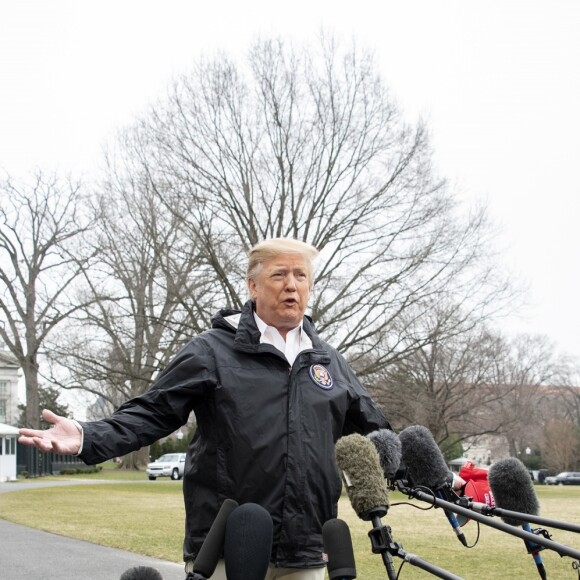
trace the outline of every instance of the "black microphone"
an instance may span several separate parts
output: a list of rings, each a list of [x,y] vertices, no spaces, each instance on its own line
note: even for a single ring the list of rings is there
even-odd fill
[[[580,561],[580,551],[565,545],[552,541],[544,534],[532,533],[514,526],[506,524],[505,522],[496,522],[493,518],[488,516],[477,510],[470,509],[459,503],[452,503],[434,496],[432,492],[426,493],[417,488],[409,488],[404,480],[396,480],[396,488],[410,497],[419,499],[435,506],[455,512],[469,519],[470,518],[478,522],[518,537],[535,545],[537,544],[545,548],[552,549],[562,556],[568,556]],[[513,518],[520,514],[518,512],[510,512]],[[531,518],[536,516],[528,516]]]
[[[127,570],[121,575],[119,580],[163,580],[161,573],[157,569],[147,566],[137,566],[131,568]]]
[[[269,564],[271,556],[273,535],[273,521],[267,510],[255,503],[246,503],[234,509],[227,520],[224,549],[224,557],[227,580],[264,580]]]
[[[379,429],[366,435],[374,445],[378,453],[384,476],[387,480],[392,480],[399,469],[401,464],[402,450],[401,442],[398,436],[390,429]]]
[[[530,475],[525,466],[519,459],[511,457],[496,462],[489,468],[488,480],[498,507],[515,512],[537,515],[539,511],[539,504]],[[547,578],[545,568],[540,553],[543,547],[524,540],[528,552],[532,555],[540,576],[543,580]],[[501,515],[502,520],[507,524],[514,526],[520,526],[527,532],[532,532],[530,524],[506,515]]]
[[[411,484],[415,486],[429,488],[439,499],[445,499],[450,496],[453,474],[449,469],[442,454],[429,429],[420,425],[414,425],[406,428],[399,433],[402,449],[402,460],[406,466]],[[467,547],[467,542],[455,514],[449,510],[443,509],[445,514],[460,542]]]
[[[351,580],[356,578],[356,568],[352,540],[348,526],[343,520],[337,519],[332,519],[325,522],[322,529],[324,550],[328,558],[327,565],[327,569],[329,580]]]
[[[237,501],[230,499],[226,499],[221,506],[215,519],[205,539],[193,564],[193,574],[188,574],[188,580],[208,580],[214,573],[221,554],[224,548],[224,544],[226,531],[226,524],[229,516],[238,506]]]

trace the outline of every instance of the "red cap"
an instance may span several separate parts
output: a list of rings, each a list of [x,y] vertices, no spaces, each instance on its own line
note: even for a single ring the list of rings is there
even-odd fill
[[[475,468],[472,462],[469,461],[460,469],[459,476],[467,482],[462,491],[462,496],[471,497],[474,502],[486,504],[488,506],[495,507],[495,501],[490,487],[488,481],[488,470],[481,468]],[[470,521],[467,517],[457,514],[458,523],[462,526]]]
[[[477,480],[483,480],[487,481],[488,477],[488,470],[481,468],[475,468],[473,463],[471,461],[467,461],[462,467],[459,473],[459,476],[466,481]]]

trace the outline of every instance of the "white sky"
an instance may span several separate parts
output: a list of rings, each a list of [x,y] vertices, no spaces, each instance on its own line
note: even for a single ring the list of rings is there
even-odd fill
[[[576,0],[488,0],[484,2],[461,0],[303,1],[282,3],[273,1],[121,0],[0,0],[0,167],[14,176],[36,167],[88,173],[100,164],[102,146],[148,104],[162,95],[172,76],[185,71],[200,54],[217,50],[242,53],[257,34],[313,41],[320,28],[375,50],[383,76],[411,121],[419,114],[428,118],[439,169],[469,199],[483,198],[504,233],[505,259],[530,285],[529,306],[520,317],[507,319],[503,328],[549,335],[563,351],[580,357],[580,310],[579,306],[580,256],[580,3]]]

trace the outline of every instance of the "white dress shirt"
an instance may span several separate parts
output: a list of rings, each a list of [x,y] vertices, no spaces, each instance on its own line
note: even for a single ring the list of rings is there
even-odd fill
[[[302,324],[286,333],[286,341],[275,327],[267,325],[254,311],[254,316],[257,326],[261,333],[260,342],[272,345],[285,355],[291,366],[300,352],[307,349],[312,348],[312,343],[310,339],[303,329]]]

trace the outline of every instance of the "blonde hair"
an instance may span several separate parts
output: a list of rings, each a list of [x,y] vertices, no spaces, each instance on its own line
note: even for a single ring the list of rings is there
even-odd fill
[[[261,242],[252,247],[248,254],[248,262],[246,276],[246,281],[253,279],[257,276],[263,264],[278,255],[283,254],[292,253],[301,255],[305,260],[307,264],[311,290],[314,282],[313,277],[313,263],[314,259],[318,254],[318,250],[313,246],[309,244],[293,238],[273,238]]]

